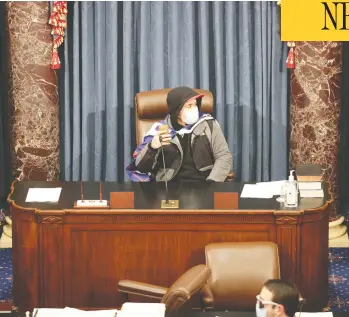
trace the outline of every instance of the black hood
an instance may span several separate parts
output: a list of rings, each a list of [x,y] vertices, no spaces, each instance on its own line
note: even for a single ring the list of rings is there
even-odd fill
[[[197,98],[197,105],[200,112],[201,104],[201,102],[203,95],[196,92],[192,89],[188,87],[177,87],[170,91],[167,96],[167,106],[168,104],[169,113],[173,118],[177,118],[179,114],[185,103],[189,100],[193,98]]]

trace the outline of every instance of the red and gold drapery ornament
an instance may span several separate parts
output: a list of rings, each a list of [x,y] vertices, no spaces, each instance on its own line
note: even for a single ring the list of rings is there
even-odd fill
[[[286,61],[286,67],[290,69],[296,68],[295,67],[295,42],[293,41],[289,41],[291,42],[287,42],[287,46],[289,47],[288,55]],[[281,0],[278,0],[277,3],[277,5],[281,6]]]
[[[58,54],[58,48],[63,42],[64,37],[65,33],[65,29],[67,28],[67,1],[54,1],[51,15],[48,24],[52,25],[52,29],[51,33],[53,36],[53,45],[51,65],[51,69],[60,69],[61,63]]]
[[[291,41],[292,42],[287,42],[287,47],[288,45],[289,49],[288,55],[286,61],[287,68],[291,69],[295,68],[295,42]]]

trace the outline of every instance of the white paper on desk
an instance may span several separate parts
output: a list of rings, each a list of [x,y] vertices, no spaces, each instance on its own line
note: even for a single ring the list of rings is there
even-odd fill
[[[76,309],[75,308],[65,307],[63,310],[63,314],[64,316],[81,317],[114,317],[118,315],[120,311],[119,311],[115,309],[105,310],[92,310],[88,311]]]
[[[286,182],[286,180],[281,180],[279,181],[262,182],[258,182],[257,185],[266,186],[275,196],[279,196],[281,195],[281,191]]]
[[[161,303],[139,303],[127,302],[122,305],[122,309],[121,310],[118,314],[119,317],[140,317],[138,316],[147,317],[164,317],[166,308],[165,304]]]
[[[37,308],[33,310],[33,312],[32,316],[39,317],[62,317],[64,316],[63,309],[57,308]]]
[[[55,309],[53,308],[43,308],[37,309],[37,314],[35,309],[34,308],[33,316],[38,317],[68,317],[66,316],[75,317],[114,317],[117,315],[118,311],[114,309],[112,310],[103,310],[89,311],[81,310],[73,308],[65,307],[64,309],[60,308]]]
[[[242,198],[262,198],[269,199],[273,197],[273,192],[267,186],[259,184],[245,184],[242,192],[240,196]]]
[[[305,312],[296,312],[295,317],[333,317],[333,313],[331,312],[317,312],[313,313]]]
[[[60,187],[56,187],[58,188],[29,188],[25,202],[58,202],[62,188]]]

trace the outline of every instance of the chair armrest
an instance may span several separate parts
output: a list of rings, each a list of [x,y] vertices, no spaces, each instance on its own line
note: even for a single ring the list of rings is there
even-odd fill
[[[154,298],[159,300],[163,299],[162,298],[166,293],[168,289],[164,287],[154,285],[130,280],[120,280],[118,284],[118,290],[123,293],[131,294],[145,297]]]
[[[200,295],[202,304],[204,309],[213,309],[214,307],[214,300],[213,295],[210,288],[208,284],[206,283],[202,288],[200,291]]]

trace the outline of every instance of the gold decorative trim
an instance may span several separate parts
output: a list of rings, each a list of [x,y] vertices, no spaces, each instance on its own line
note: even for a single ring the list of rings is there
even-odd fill
[[[279,224],[297,224],[299,222],[297,217],[283,216],[281,217],[277,217],[276,219],[276,223]]]
[[[45,223],[53,224],[58,223],[56,224],[60,223],[64,223],[64,221],[63,217],[51,216],[46,216],[38,219],[42,220],[38,222]]]

